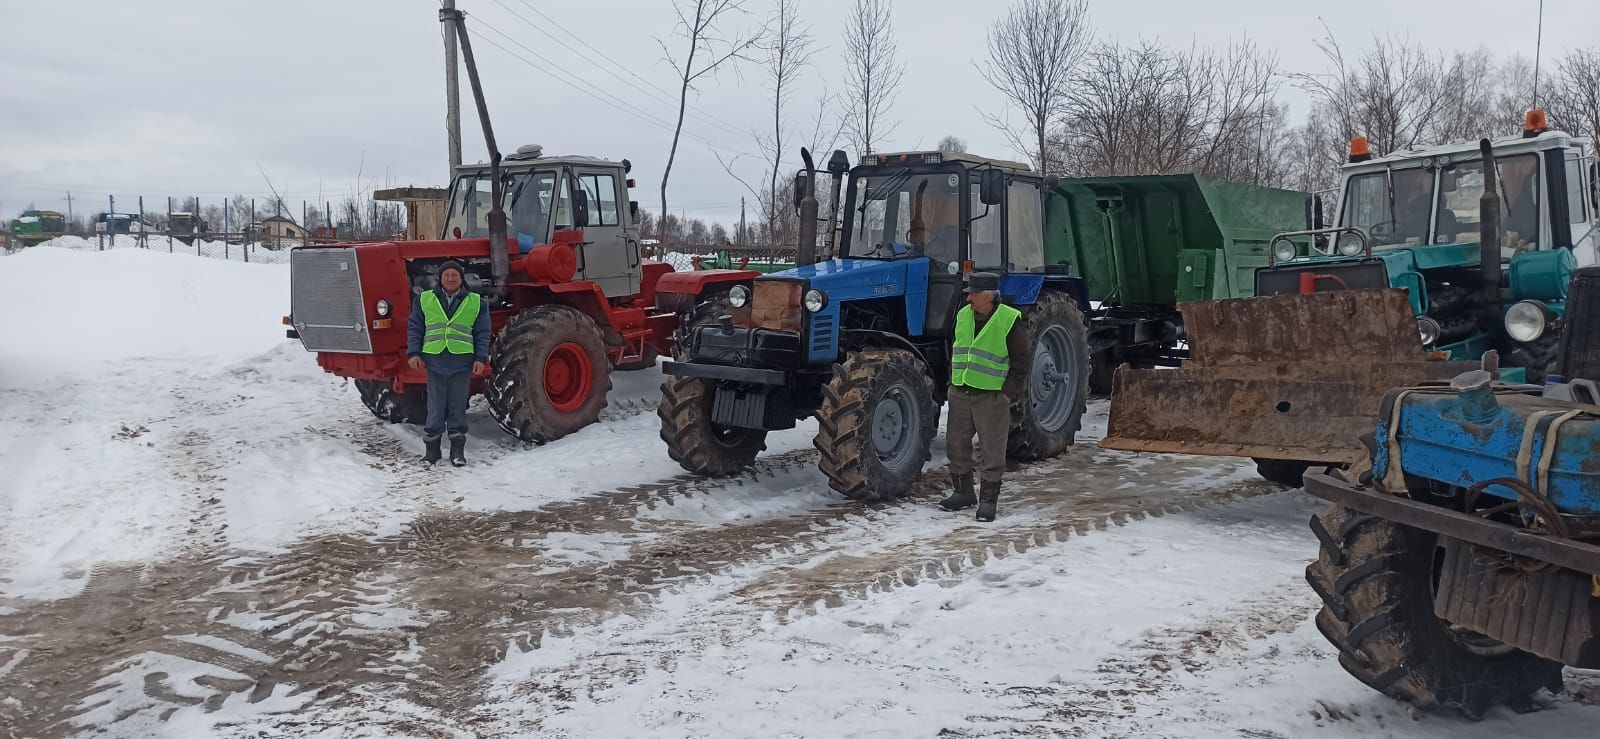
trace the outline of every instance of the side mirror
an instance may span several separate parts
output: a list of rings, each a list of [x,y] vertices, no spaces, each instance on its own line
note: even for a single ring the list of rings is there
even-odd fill
[[[572,191],[572,208],[573,224],[575,228],[586,228],[589,224],[589,207],[587,193],[580,188]]]
[[[811,179],[808,172],[802,171],[795,176],[793,188],[793,207],[798,210],[802,201],[808,193],[811,183]]]
[[[1324,228],[1323,217],[1323,203],[1320,195],[1307,195],[1305,202],[1305,226],[1307,230],[1320,230]]]
[[[983,171],[980,182],[980,202],[985,205],[995,206],[1003,203],[1006,185],[1004,172],[997,169],[988,169]]]
[[[629,201],[630,222],[637,224],[638,222],[639,206],[639,201]]]

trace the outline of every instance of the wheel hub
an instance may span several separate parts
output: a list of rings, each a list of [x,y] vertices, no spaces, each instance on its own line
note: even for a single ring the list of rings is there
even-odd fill
[[[920,423],[920,413],[910,392],[905,388],[896,386],[886,392],[874,408],[869,433],[876,456],[888,468],[897,469],[913,456],[917,435],[916,430]]]
[[[1034,365],[1030,374],[1030,397],[1034,418],[1037,424],[1048,431],[1056,431],[1065,425],[1072,413],[1073,389],[1069,372],[1062,369],[1071,365],[1067,362],[1069,343],[1065,329],[1058,325],[1051,325],[1039,338],[1034,358]]]
[[[545,362],[544,385],[546,394],[552,406],[558,411],[566,413],[576,411],[586,403],[592,392],[592,366],[587,353],[580,345],[574,342],[565,342],[556,346],[547,357]]]

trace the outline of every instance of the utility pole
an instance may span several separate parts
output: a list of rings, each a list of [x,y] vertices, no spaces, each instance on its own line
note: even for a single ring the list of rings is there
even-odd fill
[[[745,197],[741,195],[741,211],[739,225],[739,232],[737,237],[738,245],[742,247],[745,241],[746,228]]]
[[[68,231],[70,232],[75,226],[73,214],[73,205],[72,207],[73,197],[69,189],[66,193],[66,199],[68,211]]]
[[[442,7],[439,12],[440,21],[444,24],[445,58],[445,79],[447,114],[447,129],[450,171],[444,181],[449,182],[462,161],[461,147],[459,89],[457,50],[458,41],[456,0],[442,0]]]

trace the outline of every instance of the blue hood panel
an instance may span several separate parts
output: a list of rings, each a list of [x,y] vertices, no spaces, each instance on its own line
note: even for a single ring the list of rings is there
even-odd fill
[[[838,353],[837,335],[834,329],[838,322],[841,304],[856,301],[903,297],[906,325],[911,336],[921,336],[926,320],[928,280],[931,261],[925,257],[890,261],[858,259],[837,259],[774,273],[758,279],[806,279],[812,288],[826,292],[829,304],[822,311],[812,316],[809,337],[809,359],[814,363],[834,361]]]

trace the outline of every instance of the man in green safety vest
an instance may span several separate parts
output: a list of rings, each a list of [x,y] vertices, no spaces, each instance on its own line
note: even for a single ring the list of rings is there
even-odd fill
[[[441,459],[441,438],[448,430],[451,465],[458,467],[465,466],[464,450],[467,430],[465,419],[472,377],[486,372],[491,335],[489,309],[480,296],[464,287],[464,269],[454,260],[442,264],[437,270],[438,284],[433,289],[420,293],[414,302],[408,322],[408,363],[412,369],[427,369],[427,417],[424,433],[426,449],[422,462],[430,466]]]
[[[957,511],[977,504],[976,519],[987,522],[995,520],[1011,423],[1010,398],[1020,398],[1030,370],[1033,348],[1027,345],[1026,331],[1013,329],[1022,318],[1022,312],[1001,302],[999,277],[991,273],[970,274],[965,292],[969,303],[958,312],[951,361],[951,381],[948,393],[947,448],[954,492],[939,504],[946,510]],[[981,489],[974,495],[974,433],[978,438],[982,456]]]

